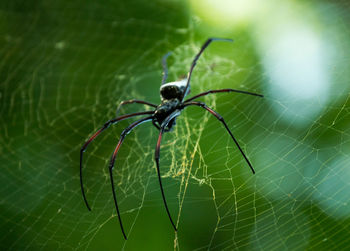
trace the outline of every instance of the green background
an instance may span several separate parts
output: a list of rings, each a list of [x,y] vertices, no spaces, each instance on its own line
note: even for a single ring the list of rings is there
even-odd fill
[[[139,0],[119,1],[27,1],[13,0],[0,3],[0,243],[1,250],[173,250],[337,250],[350,248],[350,143],[349,40],[350,7],[347,1],[242,1],[143,1]],[[222,115],[252,162],[257,174],[252,175],[247,165],[224,129],[211,115],[194,106],[183,112],[174,130],[164,136],[161,151],[161,167],[165,192],[171,212],[179,229],[177,234],[173,231],[162,202],[153,156],[158,133],[151,123],[140,126],[127,136],[116,161],[115,174],[116,190],[128,241],[123,240],[113,202],[108,173],[108,162],[121,132],[132,120],[124,121],[110,128],[92,143],[84,154],[84,181],[92,212],[86,209],[80,192],[79,173],[79,151],[84,142],[106,121],[114,117],[117,105],[123,100],[137,98],[159,104],[159,88],[162,76],[161,57],[170,50],[174,53],[169,57],[169,81],[174,81],[187,72],[194,56],[208,36],[234,38],[234,43],[217,42],[212,44],[200,59],[192,77],[191,95],[210,89],[233,88],[265,94],[265,99],[237,94],[218,94],[201,99]],[[123,109],[123,113],[145,110],[144,106],[135,104]],[[310,84],[299,85],[306,79],[311,79]]]

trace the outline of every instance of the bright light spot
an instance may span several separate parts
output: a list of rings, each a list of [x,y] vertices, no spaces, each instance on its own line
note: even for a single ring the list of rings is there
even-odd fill
[[[294,127],[304,127],[314,123],[323,111],[329,100],[334,69],[329,66],[334,60],[334,52],[336,48],[334,37],[329,35],[329,31],[321,30],[320,22],[316,12],[294,1],[283,2],[272,0],[263,1],[255,0],[190,0],[189,2],[193,11],[203,23],[210,24],[206,28],[207,34],[231,34],[237,31],[239,26],[246,26],[245,30],[250,31],[253,39],[255,39],[257,50],[261,59],[256,64],[262,63],[263,76],[266,76],[265,89],[264,93],[273,100],[272,107],[285,123],[292,122]],[[216,30],[209,30],[213,26]],[[332,90],[336,89],[333,83]]]
[[[287,93],[294,98],[303,99],[313,98],[315,96],[321,95],[325,93],[327,84],[326,82],[327,76],[325,71],[326,69],[322,62],[326,58],[322,58],[322,47],[317,37],[311,32],[304,30],[297,29],[293,30],[289,30],[284,34],[280,34],[272,44],[267,56],[265,58],[265,63],[274,86],[279,88],[283,93]]]
[[[335,218],[350,218],[350,198],[349,194],[350,188],[350,159],[347,155],[346,157],[340,157],[331,163],[329,167],[324,169],[320,176],[321,176],[315,185],[316,187],[316,193],[314,193],[314,197],[317,199],[322,210],[332,217]]]
[[[268,90],[273,98],[280,101],[284,105],[274,106],[277,111],[287,120],[293,120],[296,124],[301,125],[314,121],[313,118],[317,116],[323,109],[328,97],[328,91],[330,87],[330,77],[327,65],[328,53],[327,46],[319,35],[310,28],[300,24],[292,24],[279,26],[271,29],[269,33],[260,38],[261,43],[260,52],[262,54],[264,67],[268,75]]]
[[[202,1],[195,0],[191,0],[190,3],[195,12],[202,18],[210,23],[222,26],[225,26],[240,23],[242,24],[250,22],[264,9],[263,7],[265,6],[263,2],[258,0],[249,0],[251,1],[243,0],[200,0]]]
[[[121,80],[125,80],[127,76],[124,74],[116,74],[115,77],[115,79]]]
[[[66,43],[63,41],[58,41],[60,42],[56,42],[55,45],[55,49],[59,50],[63,50],[66,46]]]

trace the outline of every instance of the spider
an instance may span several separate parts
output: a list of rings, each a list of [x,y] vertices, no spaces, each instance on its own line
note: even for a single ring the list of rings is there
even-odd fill
[[[151,121],[155,127],[159,130],[159,134],[154,156],[155,160],[160,188],[164,205],[168,216],[175,231],[177,230],[167,205],[163,188],[159,164],[160,154],[160,147],[163,134],[171,130],[174,126],[177,118],[182,110],[189,106],[198,106],[208,111],[221,122],[229,134],[254,174],[255,172],[250,162],[237,141],[228,127],[224,119],[219,114],[202,102],[193,101],[196,99],[214,93],[218,93],[233,92],[261,97],[263,97],[263,95],[245,91],[232,89],[228,89],[210,90],[199,94],[185,100],[184,99],[188,94],[190,90],[190,81],[193,70],[200,56],[212,41],[221,41],[234,42],[230,39],[216,38],[209,38],[202,46],[192,63],[189,71],[187,77],[174,82],[166,83],[168,72],[166,60],[170,54],[170,52],[163,56],[162,60],[163,74],[160,90],[161,101],[160,105],[153,104],[149,102],[135,99],[124,101],[120,103],[117,109],[117,114],[123,105],[135,103],[146,105],[154,108],[154,110],[127,114],[115,118],[108,121],[94,134],[85,142],[80,151],[80,182],[82,195],[87,208],[91,211],[84,191],[83,182],[82,171],[83,153],[91,142],[101,133],[111,125],[123,120],[137,116],[149,115],[132,123],[125,129],[121,133],[119,141],[111,157],[109,165],[109,172],[114,202],[118,217],[121,230],[124,238],[127,240],[119,210],[115,191],[115,187],[113,177],[113,170],[116,157],[126,135],[135,127],[145,122]]]

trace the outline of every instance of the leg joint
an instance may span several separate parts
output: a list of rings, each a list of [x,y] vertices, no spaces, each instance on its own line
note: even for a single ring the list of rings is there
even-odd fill
[[[198,102],[198,105],[204,108],[206,108],[207,107],[205,103],[203,102]]]
[[[129,130],[123,130],[120,136],[120,140],[124,139],[126,135],[131,131]]]
[[[110,125],[110,124],[113,122],[110,121],[106,122],[103,126],[105,129],[107,129]]]

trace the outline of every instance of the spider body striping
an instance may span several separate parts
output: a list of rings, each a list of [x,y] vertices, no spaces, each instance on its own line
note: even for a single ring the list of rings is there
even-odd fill
[[[80,151],[80,178],[81,190],[86,207],[91,210],[86,198],[83,183],[82,168],[83,154],[88,146],[97,136],[111,125],[123,120],[137,116],[149,115],[134,122],[124,129],[120,136],[119,141],[112,155],[109,166],[109,172],[114,202],[118,217],[121,230],[125,239],[127,239],[122,222],[118,206],[113,177],[113,170],[116,157],[125,137],[132,129],[141,124],[148,121],[152,121],[153,125],[159,130],[159,134],[154,157],[156,164],[159,183],[164,205],[170,221],[175,231],[178,231],[171,216],[166,201],[161,178],[159,162],[160,156],[160,146],[163,133],[171,130],[175,124],[177,118],[182,110],[189,106],[197,106],[202,108],[209,112],[219,120],[229,134],[254,174],[255,172],[250,162],[243,151],[238,142],[233,135],[222,116],[207,106],[205,103],[192,101],[200,97],[215,93],[220,93],[233,92],[261,97],[264,95],[233,89],[223,89],[206,91],[185,100],[184,97],[188,95],[190,90],[190,83],[192,72],[200,56],[207,47],[213,41],[225,41],[232,42],[232,39],[209,38],[202,46],[199,52],[195,57],[192,63],[187,77],[178,81],[166,83],[168,71],[166,63],[166,59],[171,53],[167,53],[162,59],[163,73],[162,84],[160,88],[161,102],[159,106],[146,101],[133,99],[121,102],[117,110],[117,114],[121,106],[128,104],[137,103],[147,105],[153,107],[153,111],[138,112],[119,116],[108,121],[95,133],[85,142]]]

